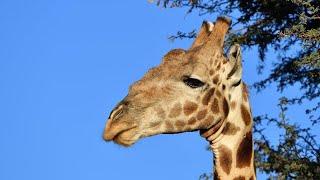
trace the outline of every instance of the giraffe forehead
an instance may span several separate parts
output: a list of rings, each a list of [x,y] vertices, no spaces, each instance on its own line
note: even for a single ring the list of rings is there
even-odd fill
[[[176,59],[172,59],[174,60],[168,60],[168,61],[148,70],[140,81],[142,85],[149,81],[155,80],[159,81],[160,80],[174,79],[178,79],[182,77],[185,74],[192,72],[194,64],[192,63],[194,62],[188,62]]]
[[[193,70],[192,74],[195,76],[199,76],[200,78],[204,78],[206,79],[202,79],[206,81],[209,77],[208,78],[209,72],[210,67],[208,65],[201,62],[198,62],[194,64]]]
[[[227,59],[224,54],[222,49],[220,48],[210,48],[210,52],[211,51],[213,52],[209,54],[206,52],[207,50],[208,49],[200,47],[192,49],[193,50],[188,51],[184,57],[184,59],[188,60],[189,61],[201,62],[207,65],[210,69],[214,68],[214,70],[216,66],[221,63],[226,62]]]

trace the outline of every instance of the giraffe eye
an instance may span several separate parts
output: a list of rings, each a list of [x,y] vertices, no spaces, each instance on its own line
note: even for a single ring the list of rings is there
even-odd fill
[[[184,84],[192,88],[197,88],[201,87],[206,83],[204,83],[201,81],[197,79],[189,77],[184,77],[183,80]]]

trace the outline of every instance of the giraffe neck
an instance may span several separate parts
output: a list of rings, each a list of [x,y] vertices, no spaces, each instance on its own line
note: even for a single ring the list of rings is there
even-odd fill
[[[215,156],[214,173],[215,179],[235,179],[252,180],[256,179],[255,175],[254,160],[254,155],[252,133],[252,125],[253,123],[249,103],[245,85],[241,83],[241,86],[234,91],[238,91],[234,93],[237,98],[233,99],[231,98],[229,102],[231,108],[228,116],[223,122],[221,126],[217,129],[211,129],[211,134],[209,129],[206,134],[202,135],[207,138],[210,143]]]

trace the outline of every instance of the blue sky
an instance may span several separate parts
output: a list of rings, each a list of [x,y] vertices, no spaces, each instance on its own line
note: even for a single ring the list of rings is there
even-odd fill
[[[101,137],[105,122],[114,105],[126,95],[128,86],[142,76],[149,68],[158,64],[165,53],[169,50],[176,47],[188,48],[192,42],[187,40],[171,42],[166,38],[180,29],[187,31],[200,26],[203,19],[216,19],[208,16],[199,17],[195,14],[186,16],[185,11],[181,9],[168,10],[157,7],[145,1],[119,1],[93,0],[89,1],[79,0],[32,0],[1,0],[0,5],[0,142],[0,180],[68,180],[73,179],[82,180],[129,179],[198,179],[199,175],[212,170],[212,154],[204,149],[208,143],[201,138],[197,132],[174,135],[161,135],[142,140],[131,148],[124,148],[112,143],[105,143]],[[267,89],[265,93],[271,92],[270,96],[252,93],[251,98],[254,114],[265,113],[265,106],[277,115],[276,107],[278,95]],[[255,72],[257,53],[253,50],[244,52],[244,78],[249,84],[263,77]]]

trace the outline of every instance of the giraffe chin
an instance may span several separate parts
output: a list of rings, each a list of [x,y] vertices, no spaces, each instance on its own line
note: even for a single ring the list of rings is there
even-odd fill
[[[126,147],[132,146],[139,138],[140,137],[135,136],[133,132],[135,131],[135,128],[130,128],[132,129],[129,129],[125,131],[123,131],[118,134],[112,139],[115,143],[120,145]]]

